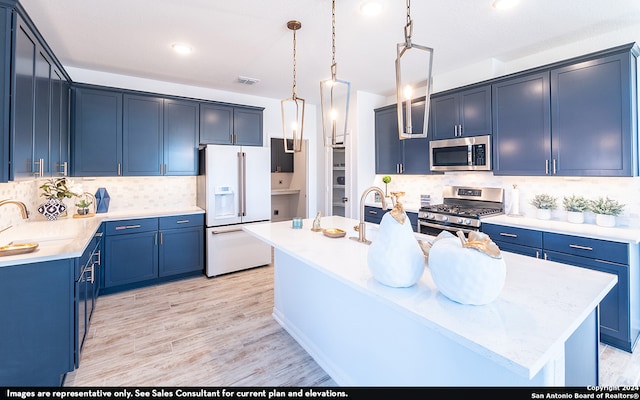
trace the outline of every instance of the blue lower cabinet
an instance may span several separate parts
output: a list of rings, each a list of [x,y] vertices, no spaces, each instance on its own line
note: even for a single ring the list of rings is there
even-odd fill
[[[383,210],[382,208],[371,206],[365,206],[365,210],[364,221],[377,224],[380,224],[383,217],[389,210]],[[414,212],[406,212],[407,217],[408,217],[414,232],[418,232],[418,213]]]
[[[110,293],[153,284],[169,279],[200,274],[204,272],[204,214],[195,214],[153,218],[149,218],[107,222],[105,227],[104,274],[102,293]]]
[[[0,268],[0,327],[0,386],[60,386],[66,373],[74,369],[74,299],[75,295],[74,282],[75,264],[73,258],[36,263],[19,265]]]

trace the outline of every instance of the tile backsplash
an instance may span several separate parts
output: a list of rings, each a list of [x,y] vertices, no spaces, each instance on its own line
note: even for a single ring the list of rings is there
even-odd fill
[[[392,175],[392,179],[388,186],[388,191],[404,191],[406,196],[402,199],[405,204],[419,207],[421,194],[431,194],[431,203],[436,204],[442,202],[442,191],[445,186],[463,186],[496,187],[505,189],[505,206],[507,213],[511,208],[511,192],[513,185],[517,185],[520,193],[519,212],[530,217],[535,217],[535,208],[528,203],[537,194],[546,193],[558,198],[558,208],[552,212],[552,219],[559,220],[566,220],[566,212],[562,206],[562,200],[564,196],[581,195],[589,199],[595,199],[607,196],[625,204],[624,211],[617,219],[616,225],[640,228],[640,177],[540,177],[518,176],[496,176],[491,172],[448,172],[443,175],[424,176]],[[383,176],[377,175],[374,184],[384,190]],[[588,212],[585,216],[585,223],[595,223],[595,216]]]
[[[70,188],[75,192],[88,192],[94,195],[99,187],[105,187],[110,196],[109,211],[140,210],[154,208],[174,207],[178,208],[196,206],[196,176],[172,176],[170,177],[115,177],[93,178],[72,177],[68,178]],[[5,199],[19,200],[26,204],[30,212],[30,220],[45,220],[37,211],[38,205],[44,202],[44,198],[40,196],[40,186],[44,180],[35,179],[16,182],[0,183],[0,200]],[[8,226],[22,223],[19,208],[12,205],[0,206],[0,230]],[[64,199],[70,211],[75,209],[75,199]]]

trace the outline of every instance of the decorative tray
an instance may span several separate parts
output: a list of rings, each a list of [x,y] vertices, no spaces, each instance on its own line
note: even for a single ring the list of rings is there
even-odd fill
[[[328,228],[323,230],[323,234],[326,236],[333,238],[338,238],[343,237],[347,234],[346,233],[345,231],[337,228]]]
[[[15,244],[11,243],[11,244],[4,246],[0,246],[0,256],[7,256],[27,253],[35,251],[38,247],[38,243],[31,243]]]

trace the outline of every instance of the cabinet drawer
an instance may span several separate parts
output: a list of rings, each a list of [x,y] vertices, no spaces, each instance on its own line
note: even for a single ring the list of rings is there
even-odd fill
[[[160,218],[159,223],[159,227],[161,230],[164,229],[183,228],[197,226],[204,226],[204,214],[189,214],[187,215],[183,215],[164,217]]]
[[[493,241],[497,241],[538,248],[542,248],[542,232],[528,229],[483,223],[481,226],[481,230],[490,236]]]
[[[152,231],[156,231],[158,228],[158,218],[146,218],[144,219],[135,219],[119,221],[111,221],[107,222],[105,231],[107,236]]]
[[[545,250],[550,250],[568,254],[578,255],[579,256],[613,262],[621,264],[629,264],[628,249],[628,244],[624,243],[601,240],[561,234],[550,233],[544,232],[544,246]]]
[[[378,224],[380,223],[383,216],[387,211],[388,210],[382,210],[381,208],[369,206],[365,206],[365,211],[364,220],[367,222]]]

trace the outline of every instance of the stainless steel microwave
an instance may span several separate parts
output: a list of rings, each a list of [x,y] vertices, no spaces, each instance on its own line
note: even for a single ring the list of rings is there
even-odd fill
[[[489,135],[437,140],[430,141],[430,167],[431,171],[487,171],[491,170],[491,136]]]

